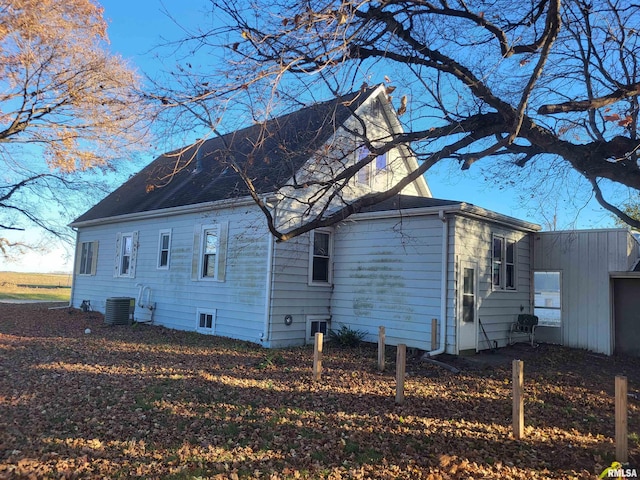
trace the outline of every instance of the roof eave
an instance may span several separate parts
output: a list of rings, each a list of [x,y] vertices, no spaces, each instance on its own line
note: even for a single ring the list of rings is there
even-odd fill
[[[353,215],[353,220],[377,219],[397,217],[399,214],[403,217],[436,215],[441,213],[446,214],[458,214],[487,221],[489,221],[527,232],[537,232],[541,230],[541,226],[533,223],[528,222],[504,215],[463,202],[456,204],[402,209],[404,208],[382,211],[358,213]]]
[[[160,209],[99,218],[82,221],[74,221],[68,225],[73,228],[79,228],[92,226],[134,221],[163,217],[197,213],[231,207],[238,207],[251,205],[255,205],[254,201],[250,196],[235,198],[210,202],[207,202]],[[272,194],[268,194],[264,196],[270,201]]]

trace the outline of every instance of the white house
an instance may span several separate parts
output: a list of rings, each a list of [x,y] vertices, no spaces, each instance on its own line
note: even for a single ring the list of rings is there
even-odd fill
[[[308,344],[316,332],[345,325],[366,332],[372,342],[384,325],[388,344],[402,343],[437,354],[444,352],[455,354],[507,345],[511,325],[520,313],[540,313],[533,284],[534,270],[554,272],[561,267],[536,261],[536,255],[552,256],[540,250],[541,238],[547,238],[537,225],[488,211],[468,203],[434,199],[422,177],[394,198],[353,215],[332,228],[318,229],[285,242],[274,242],[261,213],[234,168],[249,168],[256,192],[270,205],[279,225],[295,225],[304,215],[305,198],[296,197],[295,183],[309,182],[343,170],[359,160],[364,153],[355,131],[375,141],[400,129],[382,86],[319,104],[205,142],[199,146],[161,156],[71,224],[77,231],[76,261],[71,303],[75,308],[88,301],[94,309],[105,312],[110,300],[130,297],[136,299],[135,319],[153,324],[252,341],[269,348]],[[357,174],[342,194],[346,203],[373,191],[384,190],[417,164],[409,150],[399,146],[372,162],[366,170]],[[561,320],[544,328],[549,340],[572,345],[572,334],[558,336],[553,330],[573,331],[563,303]],[[597,342],[577,345],[608,353],[614,351]],[[637,247],[628,247],[622,271],[637,254]]]

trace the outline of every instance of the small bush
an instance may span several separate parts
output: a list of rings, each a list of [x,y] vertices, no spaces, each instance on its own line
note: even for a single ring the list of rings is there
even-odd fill
[[[329,339],[334,342],[341,346],[346,347],[354,347],[359,345],[362,341],[366,335],[365,331],[351,329],[351,328],[345,325],[342,325],[339,330],[335,330],[331,329],[329,332]]]

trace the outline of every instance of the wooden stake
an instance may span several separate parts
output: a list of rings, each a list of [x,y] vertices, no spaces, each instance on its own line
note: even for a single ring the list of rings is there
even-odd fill
[[[399,405],[403,404],[404,400],[404,387],[406,364],[406,344],[398,344],[397,347],[396,370],[396,392],[395,403]]]
[[[378,347],[378,367],[379,371],[384,371],[385,367],[385,326],[379,326]]]
[[[616,454],[616,460],[625,464],[628,460],[628,428],[627,417],[628,413],[627,404],[627,378],[624,376],[615,376],[615,432]]]
[[[513,379],[513,407],[512,411],[513,419],[513,434],[515,439],[520,440],[524,435],[524,416],[523,367],[523,361],[519,360],[512,360],[513,371],[512,375]]]
[[[436,318],[433,318],[431,324],[431,350],[435,350],[438,348],[438,344],[437,327],[438,326]]]
[[[320,331],[315,334],[314,352],[313,361],[313,379],[317,381],[320,380],[322,368],[322,355],[323,339],[323,335]]]

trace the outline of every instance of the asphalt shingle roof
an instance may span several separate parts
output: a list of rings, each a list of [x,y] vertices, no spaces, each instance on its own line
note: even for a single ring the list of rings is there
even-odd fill
[[[318,103],[286,115],[205,141],[200,147],[199,155],[201,160],[197,161],[197,148],[192,146],[181,151],[167,153],[160,156],[93,207],[76,219],[75,223],[128,214],[216,201],[246,196],[248,191],[240,176],[230,167],[227,160],[231,154],[237,163],[248,172],[258,193],[276,192],[331,136],[376,89],[355,92],[323,103]]]

